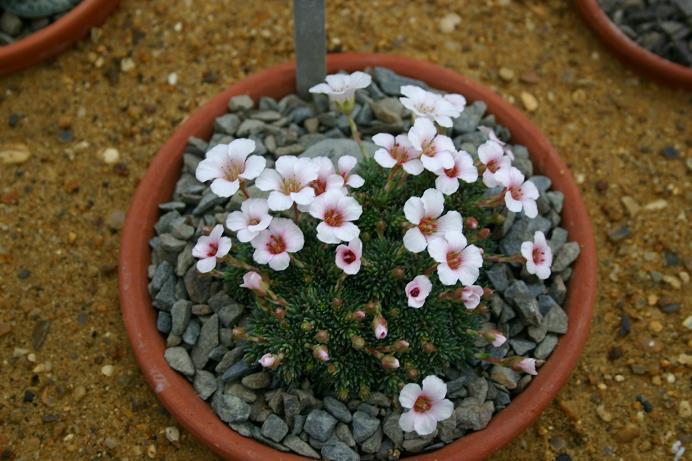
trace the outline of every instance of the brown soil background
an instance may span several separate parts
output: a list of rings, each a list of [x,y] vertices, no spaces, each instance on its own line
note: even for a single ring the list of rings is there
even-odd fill
[[[0,79],[0,143],[24,143],[32,154],[26,163],[0,166],[0,459],[92,460],[115,459],[207,460],[216,458],[183,430],[177,446],[164,439],[164,428],[177,425],[156,400],[134,362],[120,316],[117,286],[118,222],[150,160],[183,117],[224,88],[252,73],[292,58],[292,13],[289,2],[126,0],[102,28],[52,62]],[[329,50],[393,53],[436,62],[483,82],[522,108],[520,93],[530,92],[540,104],[530,115],[560,152],[578,179],[593,222],[598,245],[600,292],[589,343],[569,383],[539,421],[492,460],[552,460],[563,452],[575,460],[672,460],[671,446],[677,439],[692,450],[692,420],[689,414],[691,333],[683,323],[690,312],[689,270],[691,265],[689,237],[692,94],[661,87],[630,72],[602,47],[567,1],[493,0],[416,2],[328,1]],[[439,19],[452,12],[462,19],[453,32],[440,33]],[[105,164],[99,153],[111,146],[121,153],[118,164]],[[614,244],[606,235],[627,224],[632,236]],[[628,195],[645,208],[628,210],[620,200]],[[660,151],[668,145],[677,148],[678,158],[666,158]],[[664,250],[678,255],[679,265],[666,264]],[[680,302],[679,311],[667,315],[659,307]],[[516,74],[510,82],[498,76],[502,66]],[[630,320],[631,332],[620,336],[623,315]],[[121,60],[131,57],[135,68],[122,73]],[[644,412],[637,395],[651,403],[652,411]],[[7,123],[12,113],[20,116],[15,129]],[[167,75],[177,73],[177,86],[167,84]],[[648,211],[645,205],[656,201],[662,209]],[[664,281],[653,281],[650,271],[664,275]]]

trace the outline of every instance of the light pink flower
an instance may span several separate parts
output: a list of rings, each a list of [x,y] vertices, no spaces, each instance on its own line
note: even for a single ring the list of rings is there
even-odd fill
[[[507,189],[504,196],[506,205],[509,210],[513,212],[519,212],[523,210],[525,215],[529,218],[535,218],[538,213],[536,201],[539,196],[539,191],[533,182],[529,181],[524,181],[524,176],[517,168],[511,167],[512,168],[499,170],[496,175],[497,180]]]
[[[424,168],[420,158],[420,152],[413,148],[406,134],[401,134],[396,136],[386,133],[378,133],[372,137],[373,143],[382,147],[375,152],[374,158],[377,163],[384,168],[391,168],[399,164],[406,172],[412,175],[418,175],[423,172]]]
[[[464,96],[457,94],[450,93],[443,96],[443,99],[450,103],[459,114],[464,111],[467,102]]]
[[[357,163],[356,157],[349,155],[342,155],[337,162],[337,174],[341,176],[346,186],[354,188],[359,188],[364,184],[364,180],[359,174],[351,174],[351,172],[355,167]]]
[[[436,189],[446,195],[450,195],[456,193],[459,187],[459,180],[469,183],[473,183],[477,181],[478,177],[478,172],[470,155],[464,151],[453,151],[452,156],[454,160],[454,166],[451,168],[438,170],[436,173],[438,176],[435,181]]]
[[[427,276],[423,275],[418,275],[406,285],[405,290],[408,300],[408,306],[415,308],[419,308],[423,306],[427,297],[430,293],[432,289],[432,284]]]
[[[243,283],[239,286],[241,287],[253,290],[260,290],[262,287],[262,278],[260,274],[254,271],[249,271],[243,275]]]
[[[500,140],[496,135],[493,129],[489,127],[483,126],[479,126],[478,129],[488,137],[488,140],[495,142],[500,145],[503,149],[504,154],[511,160],[514,160],[514,155],[512,151],[505,142]]]
[[[360,233],[359,228],[352,222],[358,219],[362,213],[362,208],[354,198],[346,195],[340,190],[331,190],[315,198],[310,207],[310,213],[313,217],[322,221],[317,226],[317,236],[320,241],[327,243],[338,243],[342,241],[348,242],[358,237]]]
[[[348,275],[354,275],[359,272],[361,267],[362,247],[362,241],[356,237],[347,244],[349,245],[339,245],[336,250],[336,256],[335,263],[338,268]]]
[[[232,246],[231,238],[221,236],[224,230],[222,224],[217,224],[208,236],[201,236],[198,240],[197,244],[192,248],[192,255],[197,258],[200,258],[196,265],[198,272],[205,273],[211,272],[216,267],[217,259],[222,258],[228,254]]]
[[[534,235],[534,242],[526,241],[521,244],[521,254],[526,260],[526,266],[528,274],[534,274],[543,280],[547,279],[551,273],[551,267],[553,258],[551,249],[546,241],[545,235],[540,231],[536,231]]]
[[[341,189],[344,185],[344,178],[337,173],[332,162],[329,158],[322,156],[311,158],[317,169],[318,173],[316,179],[310,183],[315,192],[315,196],[319,196],[329,190],[334,189]]]
[[[255,155],[247,156],[256,149],[254,140],[240,138],[234,140],[229,144],[220,144],[215,146],[206,154],[206,158],[199,163],[196,170],[196,177],[198,181],[203,182],[213,180],[210,187],[213,193],[221,197],[230,197],[238,191],[241,180],[251,180],[259,176],[264,169],[266,164],[264,157]]]
[[[373,331],[377,339],[383,339],[387,337],[388,331],[388,325],[386,320],[382,315],[377,315],[373,318],[372,325]]]
[[[480,303],[481,298],[484,292],[483,288],[477,285],[471,285],[463,288],[462,290],[461,299],[465,306],[467,310],[472,310],[476,308]]]
[[[261,232],[256,238],[251,241],[251,245],[255,248],[253,259],[260,264],[268,264],[273,270],[280,271],[285,269],[289,266],[290,258],[289,253],[294,253],[300,251],[304,245],[304,237],[302,232],[298,226],[290,220],[285,218],[274,218],[268,229]]]
[[[385,355],[381,360],[382,367],[385,369],[397,369],[400,367],[400,363],[398,359],[395,357],[391,355]]]
[[[258,361],[262,367],[267,368],[271,368],[275,367],[278,363],[278,358],[275,354],[267,353],[262,356]]]
[[[271,210],[281,211],[289,209],[294,202],[300,205],[309,205],[314,200],[315,191],[310,185],[318,176],[318,167],[311,159],[292,156],[282,156],[276,162],[275,169],[265,169],[255,182],[259,189],[265,191],[271,191],[268,198],[268,205]]]
[[[402,430],[408,432],[415,431],[419,435],[423,436],[431,434],[435,431],[438,422],[446,420],[452,415],[454,408],[453,402],[445,398],[447,391],[447,386],[440,378],[431,375],[425,378],[422,383],[422,387],[414,383],[406,384],[402,389],[399,396],[399,401],[402,407],[410,410],[400,415],[399,424]]]
[[[500,332],[496,330],[490,330],[492,331],[487,331],[484,335],[489,342],[495,347],[499,347],[503,345],[508,339]]]
[[[323,345],[318,345],[313,347],[313,357],[320,361],[325,362],[329,361],[331,359],[330,358],[327,347]]]
[[[240,242],[248,242],[255,238],[260,232],[268,227],[272,219],[268,207],[267,200],[259,198],[252,198],[244,201],[241,205],[241,210],[230,213],[227,218],[226,223],[227,228],[237,233],[237,237]]]
[[[522,371],[529,374],[533,375],[537,375],[536,364],[536,360],[532,358],[524,358],[516,363],[512,368],[516,371]]]
[[[413,112],[416,116],[428,119],[437,122],[440,126],[447,127],[452,127],[452,118],[458,117],[460,113],[452,102],[438,94],[428,91],[416,86],[410,85],[403,85],[400,90],[403,96],[400,100],[403,106]]]
[[[417,151],[421,152],[420,158],[424,168],[432,172],[438,171],[443,168],[452,168],[454,165],[454,160],[451,153],[455,151],[454,143],[449,137],[437,134],[437,130],[432,122],[425,118],[418,118],[408,132],[408,138],[411,144]]]
[[[363,72],[357,71],[351,74],[332,74],[326,76],[326,83],[320,83],[308,89],[312,93],[320,93],[327,94],[329,98],[337,103],[342,103],[354,100],[355,90],[365,88],[371,84],[371,76]]]
[[[486,168],[483,174],[483,183],[490,188],[502,185],[496,177],[497,172],[511,168],[511,159],[505,155],[502,146],[491,140],[485,142],[478,147],[478,156],[480,161]]]
[[[454,285],[458,280],[465,286],[472,286],[477,279],[483,262],[481,249],[474,245],[467,245],[467,241],[461,232],[450,232],[445,235],[445,238],[437,238],[428,243],[428,251],[431,257],[438,262],[437,270],[438,276],[442,284],[447,285]]]
[[[418,253],[424,250],[431,240],[442,237],[449,232],[462,230],[462,222],[461,215],[455,211],[450,211],[440,218],[444,208],[444,196],[437,189],[427,189],[421,197],[412,197],[407,200],[404,206],[404,212],[407,220],[416,226],[408,230],[404,236],[403,240],[405,248],[414,253]]]

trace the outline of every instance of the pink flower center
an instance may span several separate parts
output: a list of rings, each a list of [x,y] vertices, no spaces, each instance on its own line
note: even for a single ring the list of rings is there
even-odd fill
[[[252,226],[256,225],[260,223],[260,220],[257,218],[252,218],[248,221],[248,225],[251,226]]]
[[[391,157],[396,160],[397,164],[403,164],[409,161],[409,156],[408,151],[399,144],[395,143],[391,149],[390,152]]]
[[[457,178],[458,176],[459,170],[457,165],[455,164],[453,168],[447,169],[444,170],[445,174],[450,178]]]
[[[486,166],[487,168],[491,173],[495,173],[499,168],[498,162],[497,159],[493,159],[489,161]]]
[[[425,413],[429,411],[432,407],[432,403],[430,399],[425,395],[421,394],[416,400],[413,406],[413,410],[418,413]]]
[[[274,235],[271,235],[266,245],[267,250],[271,253],[275,255],[281,254],[286,251],[286,245],[282,237]]]
[[[324,214],[324,222],[328,224],[329,226],[334,227],[338,227],[342,226],[344,222],[343,215],[338,210],[334,209],[327,209]]]
[[[417,286],[410,291],[410,296],[414,298],[418,297],[420,294],[420,290]]]
[[[327,183],[327,181],[323,179],[318,178],[310,183],[310,186],[314,189],[315,193],[315,196],[318,196],[322,194],[326,191]]]
[[[427,141],[425,141],[422,145],[423,150],[421,154],[430,157],[434,157],[437,153],[435,146],[432,139]]]
[[[285,195],[289,195],[291,193],[297,192],[302,189],[302,185],[294,178],[286,178],[283,182],[282,187],[282,191]]]
[[[218,251],[218,243],[216,242],[210,242],[209,245],[208,251],[207,253],[208,257],[212,257],[216,255]]]
[[[457,270],[462,264],[462,260],[461,253],[452,251],[447,252],[447,265],[453,270]]]
[[[545,252],[541,249],[536,246],[534,246],[532,253],[532,257],[534,264],[539,265],[545,262]]]
[[[226,164],[221,167],[224,173],[224,179],[232,182],[238,179],[239,175],[243,173],[244,165],[235,163],[229,163],[231,164]]]
[[[352,264],[357,259],[355,253],[351,250],[345,250],[342,257],[343,261],[347,264]]]
[[[509,187],[508,190],[514,200],[521,201],[523,197],[523,192],[520,187],[515,186],[513,187]]]
[[[438,225],[436,219],[429,217],[425,217],[421,219],[421,220],[418,226],[420,231],[427,236],[433,235],[437,231]]]

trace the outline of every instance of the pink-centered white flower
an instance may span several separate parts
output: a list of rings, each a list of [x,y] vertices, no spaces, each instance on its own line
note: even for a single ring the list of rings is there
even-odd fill
[[[435,126],[429,119],[423,118],[418,118],[408,132],[408,138],[413,148],[420,152],[420,159],[425,169],[434,172],[444,168],[452,168],[454,165],[454,159],[451,153],[455,151],[454,143],[449,137],[438,134]]]
[[[526,266],[528,274],[534,274],[539,278],[543,280],[547,279],[551,273],[551,267],[553,258],[552,251],[547,242],[544,233],[540,231],[536,231],[534,235],[534,240],[521,243],[521,254],[526,260]]]
[[[372,80],[370,75],[363,72],[357,71],[351,74],[335,74],[327,75],[324,83],[320,83],[310,88],[308,92],[327,94],[329,98],[337,103],[342,103],[352,101],[356,90],[365,88],[370,85]]]
[[[495,347],[499,347],[503,345],[508,339],[500,332],[496,330],[490,330],[483,333],[483,337]]]
[[[313,357],[319,361],[324,362],[328,362],[330,359],[329,353],[327,347],[323,345],[318,345],[313,347]]]
[[[342,155],[337,162],[337,174],[342,177],[345,185],[354,188],[359,188],[364,184],[364,180],[359,174],[350,174],[357,164],[357,160],[356,157],[349,155]]]
[[[461,295],[461,301],[463,302],[466,309],[471,310],[475,309],[480,303],[484,291],[482,287],[477,285],[471,285],[463,288]]]
[[[248,139],[241,138],[233,140],[230,144],[220,144],[215,146],[206,154],[206,158],[200,162],[196,170],[196,177],[198,181],[203,182],[213,180],[210,186],[213,193],[221,197],[230,197],[238,191],[242,180],[251,180],[257,178],[264,169],[266,164],[264,157],[256,155],[249,156],[255,149],[255,141]]]
[[[485,165],[485,170],[483,173],[483,182],[488,188],[496,187],[501,185],[500,181],[497,179],[496,174],[500,171],[511,168],[511,158],[505,155],[502,146],[496,142],[490,140],[485,142],[478,147],[478,157],[482,164]]]
[[[277,365],[278,365],[279,360],[277,356],[273,354],[269,353],[267,353],[262,356],[258,361],[262,367],[267,368],[273,368]]]
[[[359,228],[352,222],[358,219],[362,213],[362,207],[353,197],[347,196],[340,190],[331,190],[319,196],[313,201],[310,207],[310,213],[313,217],[322,221],[317,226],[317,236],[319,240],[325,243],[338,243],[341,241],[349,242],[358,237],[360,233]]]
[[[253,259],[260,264],[268,264],[270,268],[279,271],[286,269],[289,265],[290,261],[290,257],[289,253],[294,253],[300,251],[304,245],[304,237],[302,232],[298,226],[290,220],[285,218],[274,218],[268,228],[260,233],[256,238],[251,241],[251,245],[255,248]]]
[[[437,176],[435,183],[436,189],[446,195],[450,195],[456,193],[459,187],[459,180],[463,181],[467,183],[473,183],[477,181],[478,177],[478,172],[470,155],[464,151],[453,151],[452,156],[454,160],[454,165],[452,168],[442,169],[436,172]]]
[[[359,238],[355,238],[346,245],[341,244],[336,249],[336,254],[335,263],[338,268],[348,275],[354,275],[358,273],[361,267],[362,253],[362,242]]]
[[[216,266],[218,258],[222,258],[228,254],[232,246],[231,238],[222,236],[224,230],[222,224],[217,224],[208,236],[201,236],[192,250],[192,256],[200,259],[196,265],[198,271],[202,273],[207,273],[212,271]]]
[[[229,214],[226,221],[226,227],[232,231],[237,232],[237,237],[240,242],[249,242],[256,237],[259,233],[267,228],[272,221],[272,217],[269,213],[267,200],[259,198],[251,198],[242,202],[240,211],[235,211]]]
[[[512,368],[516,371],[522,371],[528,374],[537,375],[536,364],[536,360],[532,358],[524,358],[517,362]]]
[[[454,285],[458,280],[465,286],[471,286],[478,279],[480,268],[482,267],[483,261],[481,249],[474,245],[467,245],[467,241],[461,232],[449,232],[442,238],[433,239],[428,245],[428,252],[433,259],[438,262],[437,269],[438,276],[442,284],[447,285]]]
[[[263,280],[260,274],[254,271],[249,271],[243,275],[243,283],[238,286],[252,290],[258,290],[262,289]]]
[[[268,198],[269,209],[278,211],[287,210],[295,203],[299,205],[309,205],[315,199],[315,190],[309,185],[318,178],[318,167],[311,159],[292,156],[282,156],[276,162],[275,169],[265,169],[256,181],[256,186],[263,191],[271,191]]]
[[[419,435],[423,436],[431,434],[435,431],[438,422],[446,420],[452,415],[454,408],[453,402],[445,398],[447,391],[447,386],[440,378],[431,375],[426,377],[422,383],[422,387],[414,383],[406,384],[402,389],[399,396],[399,401],[402,407],[408,410],[399,417],[399,424],[402,430],[408,432],[414,431]]]
[[[493,141],[500,145],[503,149],[504,154],[511,160],[514,160],[514,154],[507,144],[503,141],[499,139],[492,128],[484,126],[479,126],[478,130],[486,135],[489,141]]]
[[[372,324],[373,331],[377,339],[383,339],[387,337],[388,333],[388,325],[387,321],[384,317],[380,315],[376,315],[373,319]]]
[[[332,161],[329,158],[322,156],[312,158],[312,162],[317,168],[317,178],[311,182],[311,186],[315,191],[315,196],[319,196],[329,190],[334,189],[341,189],[344,185],[344,179],[341,175],[337,174]]]
[[[420,158],[420,152],[413,148],[406,134],[401,134],[396,136],[386,133],[379,133],[372,137],[373,143],[381,147],[374,153],[374,158],[377,163],[384,168],[392,168],[397,165],[401,166],[406,172],[412,175],[418,175],[423,172],[424,168]]]
[[[452,101],[444,98],[440,95],[423,89],[417,86],[411,85],[404,85],[400,89],[403,96],[400,100],[403,106],[408,109],[420,118],[425,118],[431,121],[437,122],[440,126],[447,127],[452,127],[452,118],[458,117],[461,111],[456,108]],[[458,104],[458,99],[453,101]]]
[[[524,176],[517,168],[511,167],[512,168],[499,170],[496,175],[497,180],[506,188],[504,196],[506,206],[510,211],[518,213],[523,210],[524,214],[529,218],[536,218],[538,211],[536,201],[539,196],[539,191],[533,182],[529,181],[524,181]]]
[[[406,285],[405,290],[408,300],[408,307],[421,308],[425,302],[432,289],[432,284],[429,278],[424,275],[418,275]]]
[[[461,216],[457,211],[450,211],[441,217],[444,210],[444,196],[437,189],[427,189],[421,197],[412,197],[407,200],[404,206],[404,212],[407,220],[415,225],[405,233],[403,240],[405,248],[411,252],[418,253],[425,250],[431,240],[443,237],[446,233],[456,231],[461,232],[463,226]]]

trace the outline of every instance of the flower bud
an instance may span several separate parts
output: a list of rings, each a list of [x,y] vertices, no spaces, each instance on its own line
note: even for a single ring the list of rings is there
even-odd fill
[[[327,372],[332,375],[335,375],[338,371],[337,367],[333,363],[329,363],[327,367]]]
[[[373,313],[375,313],[379,311],[381,307],[380,303],[377,301],[369,301],[369,302],[365,304],[364,308],[366,312]]]
[[[483,338],[490,343],[495,347],[499,347],[506,342],[507,338],[500,332],[496,330],[489,330],[482,333]]]
[[[473,217],[467,217],[464,223],[464,227],[470,229],[474,230],[477,229],[479,224],[477,219]]]
[[[260,296],[264,296],[266,292],[267,283],[263,281],[261,275],[254,271],[250,271],[243,275],[243,283],[239,286],[248,289],[255,291],[256,294]]]
[[[277,319],[282,320],[285,318],[286,314],[285,310],[282,308],[276,308],[274,311],[274,315]]]
[[[354,312],[353,312],[351,316],[352,319],[356,321],[358,321],[362,320],[366,317],[366,313],[362,310],[358,310]]]
[[[324,330],[320,330],[315,334],[315,338],[319,343],[323,344],[327,344],[329,340],[329,336],[330,337],[328,332]]]
[[[343,300],[340,298],[334,298],[331,303],[331,305],[334,309],[338,310],[339,309],[343,306]]]
[[[483,289],[483,292],[482,297],[485,299],[491,299],[494,292],[491,288],[487,287]]]
[[[400,267],[396,267],[391,271],[392,276],[395,280],[399,280],[403,279],[406,275],[406,273],[404,269]]]
[[[410,347],[410,343],[404,340],[397,340],[393,345],[393,350],[398,353],[404,353],[409,351]]]
[[[380,315],[376,315],[372,322],[372,327],[376,338],[380,340],[386,338],[388,333],[387,322],[385,318]]]
[[[280,361],[280,357],[275,355],[271,353],[267,353],[262,356],[258,361],[262,367],[267,368],[274,368],[279,365]]]
[[[419,371],[415,368],[410,368],[406,370],[406,374],[408,378],[412,381],[416,381],[418,379],[419,375]]]
[[[356,336],[351,337],[352,347],[357,350],[362,350],[365,346],[365,339],[360,336]]]
[[[400,366],[399,360],[395,357],[391,355],[386,355],[381,359],[381,363],[384,369],[398,369]]]
[[[429,354],[431,354],[437,351],[437,349],[434,344],[428,341],[424,341],[422,345],[423,351]]]
[[[489,237],[491,233],[491,230],[488,228],[482,228],[478,233],[478,238],[482,240],[483,239],[485,239]]]
[[[379,235],[383,235],[385,231],[387,226],[385,221],[381,220],[376,223],[376,231],[378,234]]]
[[[233,339],[238,341],[243,340],[247,338],[247,334],[244,328],[240,327],[236,327],[232,329],[232,337]]]
[[[314,323],[307,320],[304,320],[301,325],[301,329],[306,332],[312,331],[314,328]]]
[[[318,360],[322,362],[326,362],[330,360],[330,359],[327,347],[323,345],[313,346],[313,357]]]
[[[515,371],[524,372],[533,375],[537,375],[536,367],[539,363],[536,359],[530,358],[516,357],[511,366]]]

